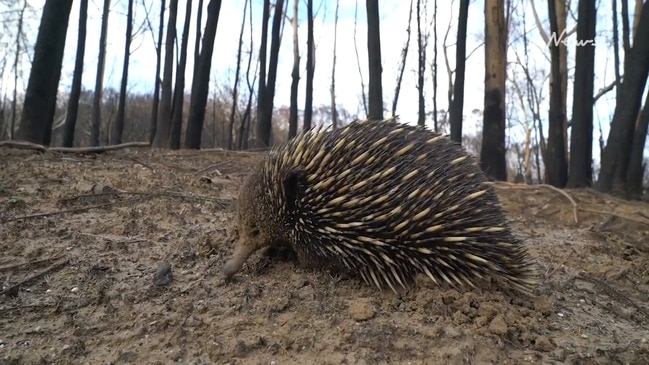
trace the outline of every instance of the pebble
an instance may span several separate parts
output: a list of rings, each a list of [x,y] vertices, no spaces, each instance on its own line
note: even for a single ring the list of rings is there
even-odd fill
[[[503,335],[507,333],[508,329],[507,323],[505,321],[502,315],[498,315],[494,317],[494,318],[491,322],[488,328],[489,331],[494,334],[499,335]]]
[[[77,287],[73,287],[71,290],[72,293],[75,293],[79,291],[79,288]]]
[[[353,320],[358,321],[365,321],[370,319],[374,317],[376,313],[376,307],[370,300],[366,299],[358,299],[351,302],[348,309],[350,315]]]
[[[535,344],[537,349],[541,351],[548,352],[552,351],[555,347],[549,339],[548,337],[541,335],[535,339]]]
[[[158,286],[165,286],[171,283],[173,279],[172,269],[170,264],[165,262],[160,264],[153,279],[153,283]]]
[[[551,299],[547,297],[538,297],[534,302],[534,309],[538,312],[545,316],[549,315],[552,311],[553,305],[553,303]]]

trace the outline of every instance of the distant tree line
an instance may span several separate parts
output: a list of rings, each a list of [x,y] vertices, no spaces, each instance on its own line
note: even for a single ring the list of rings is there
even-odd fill
[[[447,33],[442,46],[444,62],[438,60],[437,1],[410,0],[406,28],[407,38],[402,50],[391,112],[395,112],[410,46],[413,18],[416,23],[418,114],[417,124],[423,125],[432,117],[434,130],[450,129],[450,138],[459,143],[471,142],[484,171],[496,181],[511,178],[529,183],[540,180],[557,187],[596,187],[602,191],[618,193],[634,199],[642,195],[647,165],[644,154],[649,122],[649,95],[645,96],[649,67],[649,3],[638,0],[611,0],[616,81],[596,94],[594,84],[597,23],[597,3],[591,0],[578,0],[575,29],[568,29],[568,13],[573,12],[566,0],[485,0],[482,11],[472,10],[469,0],[459,1],[454,68],[448,60]],[[150,96],[128,94],[130,45],[134,35],[134,0],[128,0],[120,90],[105,89],[103,84],[111,0],[103,0],[98,62],[93,70],[83,64],[87,29],[88,0],[78,0],[79,16],[77,52],[72,84],[65,109],[58,91],[63,55],[73,0],[47,0],[44,5],[19,120],[15,90],[9,124],[3,98],[0,126],[9,125],[9,137],[47,145],[59,140],[52,135],[60,133],[62,146],[116,144],[128,139],[147,139],[157,148],[198,148],[217,145],[227,149],[265,148],[314,125],[314,113],[327,118],[316,121],[337,127],[353,118],[336,101],[336,32],[330,86],[331,100],[326,112],[313,106],[314,74],[316,70],[313,0],[306,0],[307,48],[300,53],[298,34],[300,0],[263,0],[262,19],[253,20],[252,0],[241,1],[242,17],[238,44],[244,45],[244,28],[261,23],[257,57],[238,46],[233,86],[216,91],[209,83],[222,1],[208,0],[203,28],[203,0],[180,3],[185,6],[184,19],[178,19],[178,0],[160,0],[156,47],[155,87]],[[367,35],[358,37],[358,43],[367,46],[368,64],[359,63],[361,101],[366,117],[381,119],[385,113],[379,0],[365,0]],[[467,23],[479,16],[484,16],[484,103],[481,134],[477,140],[463,134],[466,60],[473,51],[467,52]],[[596,179],[593,164],[594,105],[602,95],[615,89],[616,104],[607,141],[600,141],[601,165]],[[293,60],[290,105],[286,109],[275,106],[275,87],[278,76],[279,53],[287,21],[292,32]],[[531,65],[525,13],[532,11],[539,33],[547,45],[550,70],[547,81],[540,81]],[[448,111],[437,110],[438,64],[445,64],[448,75]],[[300,58],[306,51],[305,104],[301,109],[297,104],[300,87]],[[571,109],[568,104],[568,53],[575,53],[575,62]],[[95,72],[95,91],[82,90],[81,79],[84,72]],[[525,132],[521,143],[507,140],[514,122]],[[433,84],[432,111],[426,94],[427,72],[431,73]],[[192,65],[188,65],[189,32],[196,32]],[[540,3],[547,5],[547,30],[536,11]],[[547,82],[549,110],[543,110],[543,82]],[[508,53],[512,35],[523,45]],[[517,107],[525,116],[513,121],[512,108]],[[432,24],[433,56],[428,54],[431,31],[428,24]],[[18,33],[22,33],[22,17],[28,2],[24,1]],[[192,79],[184,80],[186,67],[192,69]],[[335,3],[335,24],[337,28],[339,1]],[[177,34],[176,21],[182,21],[182,34]],[[191,18],[198,18],[196,29],[191,29]],[[576,43],[565,40],[576,31]],[[148,31],[156,33],[151,26],[147,12]],[[367,86],[362,78],[364,71],[368,76]],[[433,22],[426,21],[432,9]],[[23,44],[17,41],[17,55]],[[54,121],[63,113],[62,123]],[[634,8],[632,23],[629,8]],[[185,96],[185,84],[191,91]],[[543,123],[548,123],[545,137]],[[620,49],[620,21],[622,45]]]

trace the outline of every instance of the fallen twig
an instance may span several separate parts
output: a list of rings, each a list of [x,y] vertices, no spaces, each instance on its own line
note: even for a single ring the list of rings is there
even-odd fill
[[[506,182],[497,182],[497,185],[501,185],[504,187],[516,188],[525,189],[532,189],[537,187],[541,187],[549,189],[559,193],[565,197],[569,200],[573,207],[573,214],[575,223],[577,224],[579,223],[578,214],[578,205],[574,200],[568,193],[563,190],[548,184],[527,185],[523,184],[514,184]]]
[[[58,152],[63,153],[84,154],[99,153],[133,147],[150,147],[150,142],[130,142],[121,144],[105,146],[87,147],[48,147],[34,143],[25,141],[0,141],[0,147],[27,149],[35,150],[43,152]]]
[[[64,210],[60,210],[51,212],[39,213],[29,215],[14,217],[7,218],[2,221],[4,223],[21,220],[28,219],[43,217],[62,214],[69,213],[75,213],[89,210],[93,209],[106,207],[120,203],[124,203],[139,200],[139,198],[132,198],[125,200],[117,201],[101,204],[83,207],[75,208]]]
[[[22,263],[9,265],[0,267],[0,272],[6,271],[18,268],[25,266],[28,266],[40,264],[44,262],[54,261],[64,257],[61,255],[53,257],[44,259],[43,259],[26,262]]]
[[[26,285],[39,278],[51,272],[59,269],[66,265],[70,261],[66,258],[65,260],[58,262],[39,272],[30,276],[19,282],[3,290],[2,294],[13,296],[17,295],[18,291],[20,287]]]
[[[566,264],[571,257],[575,252],[573,249],[566,257],[561,263],[550,272],[546,274],[543,280],[543,284],[544,284],[557,272]]]
[[[641,224],[649,225],[649,221],[632,218],[627,216],[621,215],[617,213],[584,208],[579,208],[580,211],[588,212],[597,214],[614,216],[622,219]]]

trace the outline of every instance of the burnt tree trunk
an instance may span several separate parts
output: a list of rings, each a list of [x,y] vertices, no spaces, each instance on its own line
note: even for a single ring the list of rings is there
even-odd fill
[[[238,100],[239,96],[238,92],[239,88],[239,83],[241,67],[241,62],[244,30],[247,11],[248,0],[246,0],[244,4],[244,9],[242,21],[240,30],[239,39],[239,46],[237,52],[237,60],[233,90],[232,105],[229,122],[228,142],[228,149],[233,149],[235,115],[236,115]]]
[[[368,31],[367,36],[369,80],[368,101],[368,118],[375,119],[383,119],[382,79],[382,72],[380,38],[380,28],[379,7],[378,0],[366,0],[367,21]]]
[[[221,0],[210,0],[207,10],[207,19],[199,57],[195,65],[194,76],[192,81],[192,85],[189,114],[184,148],[195,149],[199,149],[201,142],[202,132],[205,116],[205,111],[209,89],[210,73],[216,32],[220,13],[221,4]]]
[[[398,75],[396,81],[393,103],[392,104],[391,115],[396,115],[396,111],[403,77],[405,71],[411,35],[412,12],[413,4],[413,0],[410,1],[409,16],[406,31],[407,36],[406,41],[401,51],[401,57],[399,66],[398,71]]]
[[[253,52],[248,52],[248,58],[246,72],[246,84],[248,91],[248,96],[245,110],[241,118],[241,123],[239,133],[238,147],[240,150],[248,148],[250,133],[250,128],[252,116],[252,101],[254,94],[254,86],[256,81],[255,78],[257,74],[256,69],[253,73],[253,78],[251,81],[251,69],[253,56]],[[249,19],[250,29],[250,49],[254,49],[253,28],[253,17],[252,0],[250,3]]]
[[[161,51],[162,43],[162,39],[164,35],[164,17],[166,4],[166,0],[161,0],[159,24],[157,45],[156,46],[156,66],[154,86],[154,90],[151,114],[149,136],[148,141],[153,144],[157,131],[158,113],[160,94],[160,86],[161,82],[160,77],[161,61],[162,49]]]
[[[263,126],[260,124],[265,122],[263,116],[267,104],[266,89],[267,45],[268,31],[268,24],[270,16],[270,0],[264,0],[263,4],[262,19],[262,26],[261,39],[259,53],[259,67],[257,100],[256,123],[256,135],[254,141],[256,147],[264,147],[265,145],[262,135],[264,130],[271,130],[271,125]]]
[[[199,0],[197,5],[196,28],[195,36],[194,51],[194,60],[198,60],[200,53],[200,45],[202,33],[202,24],[203,4],[203,0]],[[193,74],[192,77],[193,79]]]
[[[457,43],[456,48],[456,64],[454,85],[453,92],[453,99],[449,109],[450,135],[451,140],[461,144],[462,140],[463,109],[464,97],[465,70],[466,62],[466,42],[468,18],[468,14],[469,0],[461,0],[460,4],[458,20]]]
[[[72,147],[73,145],[77,118],[79,106],[79,100],[81,92],[82,81],[86,38],[87,20],[88,0],[80,0],[79,26],[76,57],[72,85],[69,98],[64,129],[63,144],[64,147]]]
[[[649,127],[649,92],[647,94],[644,107],[637,120],[632,143],[630,160],[626,178],[625,191],[627,199],[637,199],[641,197],[643,192],[643,176],[644,172],[643,163],[643,159],[645,144]]]
[[[72,5],[72,0],[47,0],[44,7],[39,28],[29,80],[25,96],[21,120],[17,134],[18,139],[40,144],[49,145],[49,139],[56,103],[57,93],[70,13]]]
[[[619,97],[619,92],[621,80],[620,69],[619,43],[617,8],[617,0],[612,0],[613,32],[613,46],[614,62],[615,82],[616,94],[616,98]]]
[[[173,68],[175,63],[174,56],[174,50],[176,35],[176,28],[178,0],[170,0],[169,13],[167,24],[167,30],[165,42],[165,52],[161,90],[161,94],[159,107],[158,118],[157,132],[154,139],[154,146],[160,148],[169,147],[171,129],[172,103],[173,93],[172,95]]]
[[[417,0],[417,25],[418,63],[418,76],[417,80],[418,98],[418,126],[425,126],[425,106],[424,91],[424,77],[426,61],[426,50],[427,36],[422,34],[421,19],[421,0]]]
[[[289,126],[288,137],[289,139],[295,137],[297,133],[298,117],[298,96],[300,60],[298,34],[298,10],[299,0],[294,0],[293,9],[293,16],[291,20],[291,24],[293,33],[293,66],[291,76],[292,79],[291,83],[289,115]]]
[[[601,191],[606,192],[624,190],[624,185],[626,181],[631,153],[631,147],[633,143],[634,125],[641,105],[643,92],[646,84],[649,71],[649,42],[645,41],[649,38],[649,3],[645,3],[642,9],[633,47],[627,52],[624,63],[624,75],[605,149],[602,158],[598,184]]]
[[[576,63],[574,86],[574,92],[570,152],[570,165],[568,185],[573,188],[592,186],[592,155],[593,133],[593,102],[595,55],[595,45],[587,41],[595,39],[596,31],[596,4],[590,0],[580,0],[578,8],[577,41],[583,44],[576,46]]]
[[[549,103],[549,120],[547,150],[545,158],[546,174],[545,179],[546,183],[558,187],[564,187],[567,182],[567,165],[564,138],[564,121],[565,119],[563,103],[565,99],[562,94],[562,75],[560,67],[560,55],[559,42],[551,41],[549,45],[551,56],[550,100]],[[550,29],[552,34],[557,34],[558,30],[556,9],[554,1],[548,1],[548,11],[550,22]]]
[[[434,131],[438,132],[438,109],[437,105],[438,85],[437,63],[438,55],[438,45],[437,22],[437,17],[438,13],[437,0],[434,0],[433,25],[433,61],[431,69],[433,82],[433,125]]]
[[[507,26],[504,15],[504,0],[485,0],[485,91],[483,125],[483,137],[481,146],[480,159],[481,167],[489,177],[498,180],[507,180],[505,137],[505,91],[506,67]]]
[[[279,50],[281,42],[281,28],[283,17],[284,0],[278,0],[275,5],[273,21],[271,33],[271,43],[268,67],[268,75],[264,90],[264,102],[261,117],[257,122],[257,147],[266,147],[270,146],[270,142],[272,131],[272,120],[273,104],[277,71]]]
[[[99,141],[102,118],[101,117],[101,110],[103,94],[103,81],[105,68],[107,35],[111,0],[104,0],[103,5],[102,19],[99,46],[96,76],[94,93],[93,97],[92,116],[91,141],[91,146],[99,146]]]
[[[336,74],[337,48],[337,38],[338,18],[339,4],[339,0],[336,0],[335,16],[334,21],[334,33],[333,56],[332,64],[331,83],[330,91],[331,97],[331,106],[332,122],[332,126],[335,130],[338,126],[338,114],[336,104],[335,79]]]
[[[13,86],[13,96],[11,104],[11,119],[9,132],[9,136],[12,141],[15,137],[15,127],[17,116],[17,99],[19,67],[22,52],[21,49],[21,39],[24,35],[24,17],[27,6],[27,0],[23,0],[23,3],[18,20],[18,28],[16,34],[16,46],[13,67],[14,71]]]
[[[191,20],[192,0],[186,0],[185,18],[183,28],[183,33],[181,41],[179,62],[177,68],[173,97],[170,142],[169,147],[174,150],[179,149],[181,139],[183,115],[185,96],[185,72],[187,60],[187,53]]]
[[[123,66],[117,115],[115,123],[113,126],[111,138],[111,144],[121,144],[122,142],[123,130],[125,122],[126,102],[126,97],[128,81],[128,76],[130,53],[130,47],[132,39],[133,15],[133,0],[128,0],[127,22],[124,52]]]
[[[303,130],[311,129],[312,124],[313,98],[313,83],[315,64],[315,50],[313,28],[314,27],[313,20],[313,0],[307,0],[307,53],[306,76],[305,104],[303,122]]]

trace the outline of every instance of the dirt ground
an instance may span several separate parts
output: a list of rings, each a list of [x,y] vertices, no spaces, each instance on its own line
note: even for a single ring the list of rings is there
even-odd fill
[[[165,363],[212,364],[649,364],[649,203],[623,201],[588,190],[565,190],[571,199],[550,188],[499,184],[495,185],[517,235],[524,239],[546,278],[534,298],[515,297],[490,288],[469,290],[438,287],[426,280],[398,295],[389,290],[381,292],[355,278],[337,277],[330,273],[301,269],[291,260],[254,256],[230,284],[221,279],[221,269],[231,252],[236,195],[240,182],[260,155],[211,151],[166,152],[133,149],[96,155],[57,154],[1,148],[0,161],[0,364],[84,363],[89,364],[161,364]]]

